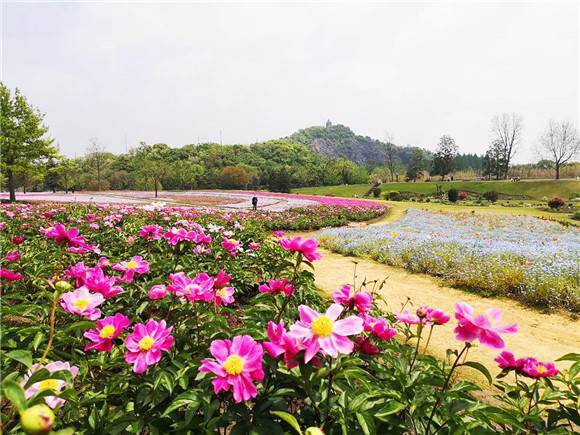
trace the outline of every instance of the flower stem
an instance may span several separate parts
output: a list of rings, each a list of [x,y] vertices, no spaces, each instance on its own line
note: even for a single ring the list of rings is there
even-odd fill
[[[434,326],[435,325],[431,325],[430,328],[427,340],[425,346],[423,350],[423,354],[425,354],[431,339]]]
[[[409,367],[409,371],[408,373],[410,374],[414,365],[415,364],[419,349],[421,336],[423,331],[423,325],[420,323],[418,326],[417,333],[418,337],[416,346],[412,360]]]
[[[60,292],[56,289],[54,293],[50,314],[50,328],[49,337],[48,341],[47,346],[39,362],[38,367],[42,366],[52,346],[53,341],[55,333],[55,316],[56,306],[59,298]]]

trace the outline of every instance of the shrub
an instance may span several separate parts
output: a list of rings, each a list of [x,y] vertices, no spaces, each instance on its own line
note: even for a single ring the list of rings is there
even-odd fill
[[[548,201],[548,205],[551,209],[555,209],[555,210],[559,209],[565,205],[565,203],[563,199],[559,197],[554,197]]]
[[[458,197],[459,195],[459,200],[466,200],[469,196],[469,192],[464,191],[460,191]]]
[[[574,212],[571,216],[571,219],[580,221],[580,211],[578,211]]]
[[[392,201],[403,201],[404,199],[402,194],[398,191],[388,191],[390,192],[385,192],[383,195],[384,199]]]
[[[488,191],[483,194],[483,198],[493,203],[494,203],[498,200],[499,196],[498,192],[494,191]]]
[[[381,188],[377,186],[376,186],[371,189],[371,192],[374,198],[380,198],[381,190]]]
[[[459,197],[459,193],[457,189],[449,189],[447,192],[448,199],[449,201],[454,203],[457,202],[457,201]]]

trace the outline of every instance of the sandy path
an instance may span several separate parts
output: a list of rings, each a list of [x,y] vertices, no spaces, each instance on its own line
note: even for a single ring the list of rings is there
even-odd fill
[[[564,313],[544,313],[524,306],[512,300],[501,298],[485,298],[481,296],[444,285],[441,280],[428,275],[412,273],[400,268],[390,266],[367,259],[344,256],[321,248],[323,259],[315,263],[315,278],[317,286],[326,293],[331,293],[345,283],[352,283],[355,264],[358,286],[363,280],[380,282],[387,278],[386,282],[380,292],[389,310],[397,313],[409,298],[415,306],[427,305],[441,309],[450,314],[454,313],[454,303],[458,301],[466,302],[475,307],[478,313],[495,306],[503,311],[502,323],[517,323],[519,330],[517,334],[504,335],[506,347],[517,356],[534,356],[541,360],[554,360],[568,353],[580,351],[580,323]],[[446,325],[438,327],[434,332],[431,341],[429,353],[439,358],[445,358],[447,347],[457,348],[461,346],[455,339],[453,332],[456,322],[452,315],[452,320]],[[499,352],[483,346],[479,346],[470,350],[469,358],[485,365],[494,374],[499,372],[493,360]],[[471,369],[465,369],[463,376],[476,380],[484,388],[486,383],[481,375]],[[371,225],[388,222],[397,219],[403,215],[404,211],[398,212],[372,222]],[[558,363],[558,366],[567,366],[567,363]]]

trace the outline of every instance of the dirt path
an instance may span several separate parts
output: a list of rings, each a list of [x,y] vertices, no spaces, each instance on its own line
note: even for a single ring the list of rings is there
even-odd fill
[[[331,293],[345,283],[352,283],[354,269],[356,261],[357,283],[388,279],[380,292],[386,302],[388,311],[398,312],[409,297],[414,306],[427,305],[441,309],[450,314],[454,313],[454,303],[458,301],[466,302],[475,307],[478,313],[495,306],[503,311],[503,323],[517,323],[519,330],[518,334],[504,335],[506,347],[517,356],[534,356],[541,360],[554,360],[570,352],[578,352],[580,348],[580,322],[563,313],[546,314],[526,307],[509,299],[488,298],[446,286],[438,279],[428,275],[412,273],[405,270],[365,259],[345,256],[322,249],[323,259],[315,263],[315,277],[317,286],[326,293]],[[439,358],[444,358],[448,347],[456,348],[460,345],[455,339],[453,332],[456,323],[453,318],[448,324],[435,329],[428,352]],[[499,352],[482,346],[470,350],[470,359],[483,363],[494,374],[499,372],[493,360]],[[403,215],[404,211],[395,210],[392,214],[368,224],[373,225],[387,222],[397,219]],[[467,368],[463,376],[474,379],[484,387],[485,382],[483,377],[473,370]],[[558,363],[558,366],[566,366],[566,363]],[[309,237],[314,233],[306,233]]]

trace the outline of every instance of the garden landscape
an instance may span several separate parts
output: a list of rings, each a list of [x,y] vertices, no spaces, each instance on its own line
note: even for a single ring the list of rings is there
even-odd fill
[[[0,88],[0,433],[33,435],[162,434],[342,435],[571,434],[580,432],[580,148],[577,76],[578,5],[566,4],[390,3],[253,4],[240,3],[0,3],[6,22]],[[514,27],[512,32],[492,34],[489,29],[504,22]],[[349,119],[353,129],[327,118]]]

